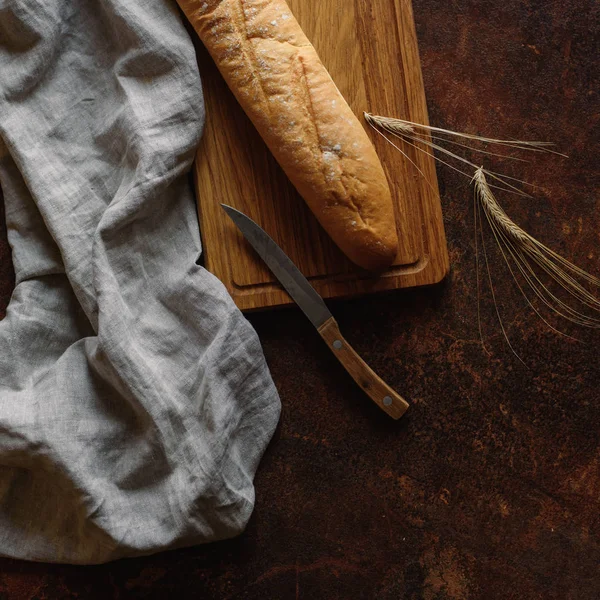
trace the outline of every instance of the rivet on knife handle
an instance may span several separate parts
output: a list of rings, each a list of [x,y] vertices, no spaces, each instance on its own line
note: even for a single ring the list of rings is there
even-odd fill
[[[318,332],[346,370],[369,397],[384,411],[394,419],[400,418],[409,406],[407,402],[380,378],[364,361],[341,335],[337,322],[332,317],[318,328]]]

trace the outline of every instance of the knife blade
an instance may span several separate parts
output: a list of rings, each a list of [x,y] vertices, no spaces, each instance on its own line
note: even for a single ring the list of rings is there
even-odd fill
[[[230,206],[222,204],[223,208],[245,238],[269,268],[287,292],[312,323],[343,366],[356,382],[377,405],[394,419],[400,418],[408,408],[408,403],[379,377],[371,369],[342,336],[336,321],[321,297],[292,261],[268,234],[256,223],[246,215]]]

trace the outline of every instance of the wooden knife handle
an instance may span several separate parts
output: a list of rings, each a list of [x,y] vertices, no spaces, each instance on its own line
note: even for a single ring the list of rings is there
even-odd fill
[[[331,316],[318,330],[321,336],[346,370],[369,397],[384,411],[394,419],[398,419],[402,416],[409,406],[407,402],[381,379],[363,360],[343,337],[340,332],[339,327],[335,319]]]

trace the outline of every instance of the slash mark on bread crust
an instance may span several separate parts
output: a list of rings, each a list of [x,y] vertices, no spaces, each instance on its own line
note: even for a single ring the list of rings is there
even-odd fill
[[[270,118],[272,117],[270,105],[268,101],[268,95],[263,86],[263,82],[256,67],[257,58],[252,44],[250,41],[251,39],[248,34],[244,4],[244,0],[237,0],[237,5],[243,26],[243,33],[239,30],[236,19],[232,20],[237,34],[248,42],[248,44],[242,44],[242,52],[252,74],[253,79],[257,81],[259,86],[266,112],[267,112]],[[251,48],[252,56],[249,55],[248,46]]]
[[[321,137],[318,126],[318,120],[313,103],[305,64],[302,55],[298,52],[298,59],[302,71],[300,79],[307,101],[307,106],[313,126],[316,139],[316,144],[321,155],[323,168],[322,172],[325,183],[328,181],[327,176],[328,166],[325,157],[325,153],[331,151],[325,148],[321,141]],[[369,227],[362,216],[359,208],[354,202],[343,180],[343,173],[340,173],[339,180],[344,192],[343,199],[339,193],[332,189],[332,193],[336,200],[341,200],[355,211],[358,217],[365,227]],[[339,165],[339,156],[337,159]]]

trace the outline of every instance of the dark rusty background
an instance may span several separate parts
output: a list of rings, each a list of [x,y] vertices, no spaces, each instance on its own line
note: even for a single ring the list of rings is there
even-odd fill
[[[332,307],[346,336],[382,376],[415,403],[401,423],[393,423],[364,399],[296,309],[253,316],[284,405],[281,424],[257,474],[257,507],[245,534],[232,541],[95,567],[47,566],[0,559],[0,599],[47,599],[185,598],[220,599],[444,599],[595,600],[600,597],[600,410],[598,334],[560,324],[587,344],[559,337],[533,315],[510,280],[497,251],[490,246],[491,268],[508,336],[528,367],[524,367],[510,352],[502,336],[487,286],[481,291],[482,323],[489,356],[479,344],[471,187],[467,179],[441,167],[439,173],[452,266],[447,282],[437,287],[337,303]],[[600,230],[600,88],[598,74],[600,3],[594,0],[413,0],[431,120],[437,126],[506,137],[553,140],[571,159],[533,154],[529,163],[487,162],[489,166],[538,184],[534,200],[501,194],[500,198],[509,214],[526,229],[591,272],[599,274]],[[12,283],[9,254],[3,232],[0,244],[0,309],[8,304]]]

